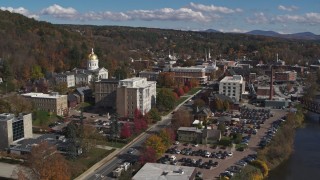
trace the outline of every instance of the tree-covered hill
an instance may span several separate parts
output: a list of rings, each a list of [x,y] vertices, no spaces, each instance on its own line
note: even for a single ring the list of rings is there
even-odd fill
[[[145,28],[140,28],[113,26],[64,25],[56,25],[27,18],[19,14],[12,13],[5,11],[0,11],[0,57],[6,64],[6,71],[0,71],[0,77],[12,76],[18,82],[24,82],[30,79],[34,65],[40,65],[42,73],[49,72],[59,72],[71,69],[75,67],[85,67],[85,63],[88,55],[93,47],[100,60],[100,66],[106,67],[112,75],[118,67],[127,67],[130,58],[137,59],[152,59],[167,56],[169,52],[174,53],[180,58],[186,58],[191,57],[191,61],[200,58],[204,58],[205,49],[210,49],[213,58],[220,57],[231,60],[245,56],[257,60],[262,60],[266,62],[275,59],[275,54],[278,53],[280,58],[284,60],[288,63],[299,64],[304,64],[308,61],[314,61],[320,58],[320,41],[314,41],[292,40],[285,39],[252,35],[211,32],[200,32]]]

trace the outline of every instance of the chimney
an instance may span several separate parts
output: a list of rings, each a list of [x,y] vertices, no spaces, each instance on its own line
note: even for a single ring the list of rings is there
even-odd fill
[[[269,96],[269,100],[272,100],[273,96],[273,84],[274,80],[273,73],[273,68],[271,65],[271,74],[270,79],[271,77],[270,84],[270,89]]]

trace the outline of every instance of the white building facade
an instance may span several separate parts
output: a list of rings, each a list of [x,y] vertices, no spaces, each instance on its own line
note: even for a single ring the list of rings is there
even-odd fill
[[[240,75],[236,75],[232,76],[227,76],[222,79],[219,84],[219,94],[222,94],[234,99],[237,101],[239,101],[242,99],[242,95],[245,91],[245,81],[244,81],[242,76]]]
[[[134,112],[136,109],[140,110],[143,115],[149,111],[154,104],[155,106],[156,98],[156,82],[154,81],[147,81],[147,78],[144,78],[137,77],[133,78],[127,79],[119,81],[119,85],[117,89],[117,113],[122,117],[132,117],[134,116]]]

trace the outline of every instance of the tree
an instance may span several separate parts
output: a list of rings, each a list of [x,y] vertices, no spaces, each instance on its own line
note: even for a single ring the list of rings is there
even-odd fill
[[[0,113],[5,113],[12,112],[11,106],[9,102],[5,101],[4,99],[0,99]]]
[[[172,128],[173,126],[174,130],[176,130],[180,127],[189,127],[191,125],[193,118],[190,112],[186,110],[182,109],[179,109],[179,110],[175,112],[173,116],[171,121],[172,125]]]
[[[166,87],[169,88],[174,86],[174,74],[171,72],[162,72],[159,74],[158,81],[157,80],[158,84],[162,87]]]
[[[190,90],[188,86],[183,86],[183,91],[186,93],[190,91],[188,90]]]
[[[28,166],[32,171],[33,176],[37,179],[42,180],[49,180],[56,179],[67,180],[71,179],[69,169],[66,161],[62,155],[57,153],[55,146],[49,145],[48,142],[44,141],[37,145],[38,146],[33,146],[33,147],[30,154],[28,155],[27,160]]]
[[[144,164],[148,162],[152,163],[156,162],[157,157],[155,149],[151,148],[153,147],[146,146],[142,151],[141,156],[140,154],[140,158],[139,160],[141,164]]]
[[[185,94],[184,93],[184,92],[182,87],[179,87],[175,88],[174,92],[177,93],[177,94],[179,97]]]
[[[59,83],[58,83],[53,87],[54,91],[59,92],[59,94],[66,94],[68,92],[68,88],[66,83],[61,83],[63,82]]]
[[[148,113],[148,117],[151,118],[152,122],[156,122],[161,120],[161,117],[159,112],[158,109],[154,108],[152,108]]]
[[[230,109],[230,105],[228,101],[226,100],[224,101],[223,102],[223,108],[226,112],[227,111]]]
[[[31,70],[31,78],[34,79],[39,79],[44,77],[44,73],[43,75],[42,70],[40,66],[38,65],[34,65]]]
[[[223,123],[219,123],[218,128],[217,129],[221,131],[223,133],[224,133],[226,129],[226,125]]]
[[[131,135],[131,133],[130,128],[128,123],[126,123],[122,126],[120,134],[120,137],[125,139],[130,137]]]
[[[157,159],[159,157],[165,152],[166,148],[166,147],[161,138],[162,137],[160,137],[156,135],[152,135],[146,140],[145,145],[146,147],[150,147],[152,148],[156,151],[156,155]]]
[[[258,168],[259,168],[262,173],[263,177],[267,177],[268,175],[269,170],[267,165],[264,161],[258,160],[254,160],[256,161],[251,162],[252,165]]]
[[[220,99],[218,98],[214,100],[214,107],[216,110],[221,111],[223,108],[223,101]]]
[[[198,98],[194,100],[193,105],[194,108],[198,108],[196,107],[200,108],[205,106],[205,101],[200,98]]]
[[[171,109],[174,107],[175,102],[175,98],[173,92],[169,89],[163,88],[158,92],[157,97],[157,105],[158,109],[162,111],[162,110],[166,110]]]
[[[159,133],[159,137],[161,137],[163,143],[167,148],[170,147],[171,143],[172,144],[174,140],[174,131],[173,133],[172,129],[165,128],[167,129],[162,129]]]
[[[32,110],[32,106],[31,102],[27,100],[23,97],[19,95],[16,95],[12,96],[8,99],[10,104],[11,104],[11,108],[12,112],[16,114],[23,113],[30,113]]]

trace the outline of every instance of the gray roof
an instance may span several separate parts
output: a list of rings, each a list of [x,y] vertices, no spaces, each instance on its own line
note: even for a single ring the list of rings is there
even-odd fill
[[[203,135],[201,135],[205,138],[211,139],[215,139],[220,140],[221,135],[221,131],[216,129],[204,129],[203,131]]]
[[[231,117],[227,116],[222,116],[218,118],[218,121],[230,121],[233,119]]]
[[[92,90],[87,86],[83,87],[76,88],[76,90],[79,94],[84,95],[84,92],[87,91]]]
[[[193,175],[194,175],[196,170],[195,167],[179,166],[162,164],[154,163],[146,163],[135,175],[132,179],[133,180],[190,180]]]
[[[201,129],[199,129],[195,127],[179,127],[178,131],[187,131],[201,133]]]

